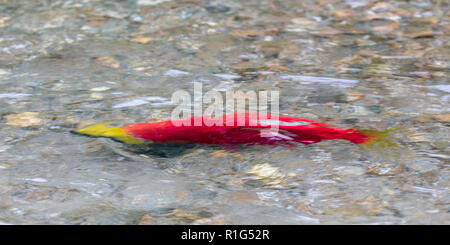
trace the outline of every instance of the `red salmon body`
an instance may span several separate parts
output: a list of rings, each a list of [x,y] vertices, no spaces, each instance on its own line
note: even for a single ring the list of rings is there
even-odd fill
[[[228,146],[237,145],[290,145],[294,142],[305,144],[310,144],[319,142],[323,140],[335,140],[339,139],[349,141],[355,144],[365,143],[370,136],[356,130],[330,127],[325,123],[319,123],[311,120],[285,116],[273,117],[269,115],[260,116],[249,114],[229,114],[217,118],[205,117],[193,117],[181,120],[156,122],[152,123],[136,123],[127,125],[120,127],[125,131],[127,135],[136,138],[162,144],[193,143],[208,144]]]

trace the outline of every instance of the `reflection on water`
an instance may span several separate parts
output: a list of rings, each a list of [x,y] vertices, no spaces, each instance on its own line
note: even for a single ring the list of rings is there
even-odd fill
[[[449,48],[448,17],[443,10],[449,6],[443,1],[302,1],[287,0],[279,1],[177,1],[165,0],[89,1],[28,1],[4,0],[0,7],[0,224],[261,224],[449,224],[449,107],[448,62]],[[198,146],[154,150],[149,154],[131,149],[114,142],[69,134],[71,130],[97,122],[115,120],[123,123],[168,120],[175,105],[170,102],[172,93],[181,89],[193,92],[193,82],[202,82],[204,91],[235,89],[245,91],[280,90],[280,114],[327,122],[335,126],[372,130],[399,128],[391,134],[397,147],[374,147],[369,149],[341,141],[327,142],[294,148],[251,146],[232,151],[218,147]]]

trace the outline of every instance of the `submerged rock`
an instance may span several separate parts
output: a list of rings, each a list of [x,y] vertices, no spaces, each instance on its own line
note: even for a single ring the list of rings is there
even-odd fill
[[[8,125],[20,127],[24,127],[39,126],[43,124],[44,122],[45,121],[37,116],[41,115],[37,112],[22,112],[22,113],[6,115],[5,117],[7,121],[6,124]]]

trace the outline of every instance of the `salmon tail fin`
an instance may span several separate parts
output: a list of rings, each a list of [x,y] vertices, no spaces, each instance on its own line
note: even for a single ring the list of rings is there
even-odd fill
[[[108,127],[109,124],[118,123],[114,121],[109,121],[107,122],[100,123],[83,128],[71,132],[84,135],[94,137],[102,137],[111,138],[118,141],[122,142],[126,144],[141,144],[145,142],[140,139],[135,138],[127,134],[126,130],[120,127]]]
[[[365,142],[361,145],[365,148],[371,150],[378,150],[395,149],[401,147],[396,143],[394,141],[392,135],[393,132],[398,130],[400,128],[389,128],[391,129],[381,130],[357,130],[364,134],[368,136],[368,137]]]

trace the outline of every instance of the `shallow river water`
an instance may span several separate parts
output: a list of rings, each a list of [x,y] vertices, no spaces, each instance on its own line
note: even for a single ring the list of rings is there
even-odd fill
[[[35,1],[0,0],[0,224],[450,224],[449,165],[450,86],[449,81],[450,20],[446,1],[353,1],[235,0],[213,1],[132,0],[112,1],[81,0]],[[377,130],[395,129],[386,144],[368,148],[342,141],[329,141],[293,148],[266,146],[246,146],[233,151],[214,146],[193,146],[169,156],[137,153],[116,142],[70,134],[71,130],[98,122],[114,120],[123,123],[168,120],[175,106],[171,101],[172,94],[181,88],[192,93],[194,82],[202,83],[204,90],[280,91],[280,114],[326,122],[337,127]]]

